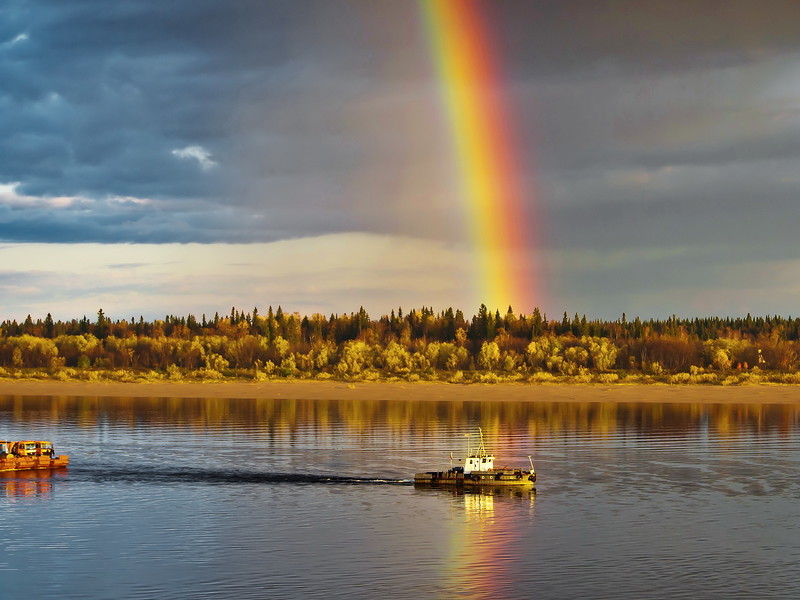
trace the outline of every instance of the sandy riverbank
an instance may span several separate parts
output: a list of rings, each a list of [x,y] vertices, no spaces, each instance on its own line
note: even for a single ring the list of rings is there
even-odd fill
[[[323,381],[216,382],[94,382],[34,380],[2,380],[0,384],[0,395],[139,397],[200,398],[277,398],[335,400],[360,399],[435,401],[508,401],[531,402],[650,402],[673,403],[800,403],[800,386],[780,385],[725,386],[629,385],[568,385],[483,384],[463,385],[440,383],[354,383]]]

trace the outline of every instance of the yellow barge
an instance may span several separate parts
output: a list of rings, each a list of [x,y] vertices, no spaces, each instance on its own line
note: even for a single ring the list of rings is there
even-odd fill
[[[485,450],[481,428],[478,428],[480,442],[474,452],[468,443],[467,456],[464,460],[464,466],[452,466],[453,458],[451,453],[451,467],[447,470],[416,473],[414,477],[415,484],[426,485],[483,486],[525,487],[530,488],[535,487],[536,473],[531,459],[529,456],[530,469],[519,467],[510,467],[494,468],[494,457]]]
[[[68,466],[69,459],[68,455],[56,455],[52,443],[45,441],[20,441],[16,442],[0,441],[0,472],[36,470],[41,469],[54,469]]]

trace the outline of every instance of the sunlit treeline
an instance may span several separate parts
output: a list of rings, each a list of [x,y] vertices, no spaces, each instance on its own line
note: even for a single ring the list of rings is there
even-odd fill
[[[45,369],[72,376],[71,370],[104,370],[208,378],[228,376],[277,377],[333,377],[345,379],[371,379],[388,377],[494,381],[500,378],[532,378],[543,383],[554,378],[611,382],[632,373],[657,378],[672,378],[673,383],[714,383],[726,380],[733,373],[746,373],[757,379],[759,372],[777,372],[793,376],[800,365],[800,318],[764,317],[648,320],[587,321],[586,316],[552,320],[535,309],[530,315],[492,312],[482,305],[476,315],[467,320],[461,311],[450,309],[437,314],[431,309],[392,312],[374,320],[362,309],[349,315],[303,316],[269,308],[266,315],[232,309],[230,315],[205,318],[168,316],[163,320],[110,320],[100,310],[95,320],[53,321],[49,314],[44,320],[4,321],[0,326],[0,366],[6,370]]]
[[[87,317],[65,321],[54,321],[50,315],[35,320],[29,315],[21,324],[14,320],[0,322],[0,337],[27,335],[52,339],[64,335],[91,334],[100,339],[112,336],[123,338],[133,336],[191,338],[198,336],[237,337],[246,334],[265,336],[269,339],[280,336],[292,343],[304,341],[308,343],[323,339],[338,344],[351,340],[367,338],[383,341],[393,338],[403,343],[423,338],[435,341],[454,341],[458,330],[462,329],[469,341],[486,341],[503,334],[524,341],[543,336],[605,337],[614,340],[643,340],[654,337],[704,341],[720,338],[759,340],[766,339],[800,341],[800,318],[774,316],[725,318],[717,317],[652,319],[644,320],[637,317],[630,321],[624,313],[615,321],[586,318],[577,314],[570,318],[565,311],[561,319],[551,319],[536,308],[529,314],[516,314],[510,306],[506,313],[491,312],[482,304],[476,315],[466,319],[461,310],[450,308],[438,313],[431,308],[413,309],[405,313],[402,308],[372,320],[362,307],[357,313],[302,316],[298,313],[287,314],[279,306],[275,312],[270,306],[265,316],[255,308],[248,312],[232,308],[229,315],[206,317],[167,315],[163,320],[145,321],[143,317],[114,320],[107,318],[101,308],[95,320]]]
[[[145,398],[0,397],[0,409],[7,412],[11,421],[27,422],[33,413],[37,420],[60,426],[72,425],[94,427],[100,422],[136,426],[143,424],[161,427],[185,426],[201,430],[214,429],[236,423],[238,427],[260,436],[265,442],[287,436],[337,437],[344,431],[349,435],[393,432],[402,437],[411,432],[436,437],[444,430],[471,432],[479,424],[493,448],[501,450],[503,444],[516,437],[541,439],[591,433],[599,439],[627,434],[647,434],[655,441],[661,436],[691,435],[701,427],[718,434],[750,432],[788,435],[795,431],[800,419],[800,408],[794,405],[734,404],[563,402],[462,402],[367,400],[223,399]]]

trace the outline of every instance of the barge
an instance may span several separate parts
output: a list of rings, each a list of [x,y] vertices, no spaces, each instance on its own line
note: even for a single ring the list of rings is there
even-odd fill
[[[26,441],[17,442],[5,441],[0,441],[0,472],[37,470],[62,468],[68,465],[69,459],[68,455],[56,455],[52,443],[45,441]]]
[[[466,456],[463,466],[454,466],[452,452],[450,456],[452,464],[448,470],[423,472],[414,474],[414,483],[420,485],[439,485],[487,487],[524,487],[531,488],[535,486],[536,475],[532,460],[529,455],[530,469],[523,467],[494,467],[494,456],[487,452],[484,445],[482,430],[478,428],[479,441],[477,448],[473,451],[469,442]]]

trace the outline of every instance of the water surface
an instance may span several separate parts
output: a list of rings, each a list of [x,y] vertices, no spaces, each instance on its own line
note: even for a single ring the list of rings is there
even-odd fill
[[[0,397],[1,438],[49,439],[72,457],[69,470],[51,473],[19,473],[0,475],[0,580],[6,595],[72,598],[525,598],[791,598],[800,593],[800,461],[797,408],[790,405],[740,405],[454,402],[133,399]],[[447,467],[450,451],[462,455],[467,433],[481,426],[500,464],[526,464],[532,455],[539,477],[536,493],[501,491],[477,494],[417,488],[409,481],[415,471]]]

